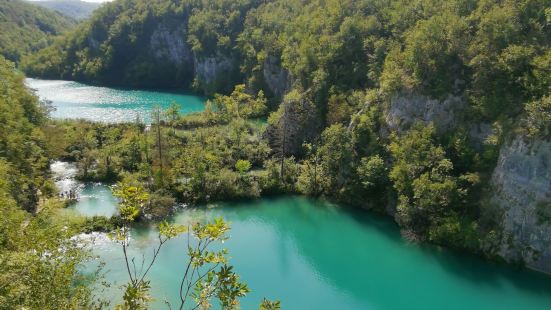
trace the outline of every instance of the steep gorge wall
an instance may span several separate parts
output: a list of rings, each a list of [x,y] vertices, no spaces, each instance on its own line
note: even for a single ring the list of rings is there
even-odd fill
[[[529,141],[517,135],[514,140],[501,148],[498,163],[493,174],[492,183],[494,194],[494,202],[499,206],[503,213],[502,224],[503,233],[502,244],[499,255],[510,261],[524,261],[529,267],[551,273],[551,142],[541,140]]]
[[[500,220],[502,235],[498,255],[509,261],[523,261],[529,268],[551,273],[551,142],[540,139],[529,139],[519,135],[501,147],[497,164],[493,171],[491,181],[491,203],[496,205],[502,216]],[[459,126],[461,112],[468,108],[467,103],[460,97],[450,95],[442,100],[435,100],[416,94],[401,94],[392,98],[384,114],[384,119],[386,124],[383,135],[393,132],[401,133],[408,130],[415,123],[427,124],[432,123],[440,134],[448,132]],[[484,123],[469,123],[467,128],[473,147],[478,148],[494,131],[491,125]],[[393,208],[389,208],[389,214],[393,214]]]
[[[193,63],[194,56],[190,46],[185,39],[187,35],[187,31],[184,25],[173,27],[163,24],[159,24],[150,36],[149,45],[149,50],[153,57],[155,59],[159,61],[166,61],[176,65],[189,64]]]
[[[402,93],[391,98],[389,106],[384,116],[387,128],[390,132],[395,132],[402,133],[418,122],[425,124],[432,123],[439,133],[446,132],[455,128],[458,124],[459,114],[468,107],[463,97],[459,96],[449,95],[443,100],[434,99],[415,93]]]
[[[235,58],[218,53],[216,55],[207,57],[196,57],[194,54],[194,77],[198,82],[201,89],[207,94],[211,94],[217,92],[229,93],[232,89],[233,85],[240,83],[239,70],[239,63]]]
[[[291,90],[291,79],[289,75],[288,71],[281,66],[281,61],[276,57],[270,56],[264,61],[263,68],[263,77],[269,90],[278,98],[283,98],[286,93]]]

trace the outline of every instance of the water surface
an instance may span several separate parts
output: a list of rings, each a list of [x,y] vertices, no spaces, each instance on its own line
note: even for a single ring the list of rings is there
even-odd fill
[[[263,297],[282,300],[282,309],[551,309],[551,277],[527,270],[518,270],[508,266],[496,265],[477,258],[432,247],[405,243],[395,224],[385,217],[379,217],[368,213],[348,210],[326,202],[299,197],[284,197],[276,199],[265,199],[243,203],[221,204],[217,209],[183,210],[173,220],[178,223],[186,223],[191,219],[203,220],[221,216],[231,223],[231,239],[223,245],[230,250],[231,262],[252,291],[242,302],[243,309],[257,309]],[[167,243],[151,273],[153,295],[158,299],[152,309],[166,309],[163,301],[177,302],[178,283],[186,261],[184,237]],[[121,292],[118,288],[127,280],[121,250],[106,240],[94,246],[95,251],[107,264],[107,278],[113,285],[104,296],[115,301],[120,298]],[[156,230],[148,226],[132,230],[132,254],[138,258],[144,254],[149,256],[156,239]]]
[[[74,211],[81,215],[90,217],[97,216],[101,216],[110,217],[118,213],[117,200],[112,194],[112,192],[109,186],[99,183],[85,183],[78,194],[78,201],[69,207],[69,209]]]
[[[74,163],[59,161],[54,161],[50,166],[56,186],[61,197],[65,199],[74,197],[77,201],[73,203],[67,208],[69,212],[74,212],[79,215],[91,217],[96,216],[101,216],[110,217],[118,213],[117,200],[113,195],[109,186],[101,183],[85,183],[79,182],[76,178],[78,171],[76,164]]]
[[[127,122],[135,121],[137,116],[146,123],[150,123],[150,113],[152,108],[157,105],[165,109],[169,107],[172,102],[176,102],[180,107],[180,113],[185,114],[204,110],[205,98],[190,94],[171,92],[125,89],[93,86],[71,81],[55,80],[46,80],[27,78],[26,83],[30,88],[35,89],[39,98],[51,101],[56,110],[52,114],[52,118],[63,119],[74,119],[79,118],[94,121],[110,123]]]

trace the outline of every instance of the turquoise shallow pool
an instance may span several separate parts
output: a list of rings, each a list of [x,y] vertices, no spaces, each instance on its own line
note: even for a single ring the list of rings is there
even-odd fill
[[[262,297],[282,300],[283,309],[551,309],[551,277],[527,270],[518,270],[510,266],[495,265],[477,258],[433,247],[409,244],[402,239],[396,226],[388,218],[357,211],[351,211],[326,202],[297,197],[284,197],[276,199],[264,199],[252,202],[220,204],[216,209],[184,210],[172,220],[184,224],[191,219],[207,219],[221,215],[232,225],[231,238],[225,245],[230,251],[233,265],[252,291],[242,302],[243,309],[257,309]],[[179,281],[186,260],[184,239],[180,238],[167,244],[151,274],[153,295],[158,299],[152,309],[165,309],[164,300],[176,302]],[[105,297],[115,301],[121,296],[120,286],[127,280],[119,247],[105,241],[93,247],[96,252],[107,265],[107,280],[114,285],[105,292]],[[144,254],[149,255],[156,239],[154,227],[143,227],[133,230],[132,254],[138,258]]]
[[[98,183],[88,183],[82,185],[79,194],[79,198],[76,203],[69,207],[69,210],[73,211],[80,215],[91,217],[96,216],[101,216],[110,217],[118,213],[117,202],[111,191],[109,186]]]
[[[166,109],[173,101],[180,105],[180,112],[184,114],[200,111],[204,109],[205,98],[190,94],[171,92],[142,90],[122,89],[93,86],[71,81],[30,79],[25,80],[29,87],[36,90],[38,97],[51,101],[56,110],[52,114],[52,118],[65,119],[71,119],[80,118],[95,121],[111,123],[134,121],[138,115],[145,123],[150,123],[150,111],[156,104]]]

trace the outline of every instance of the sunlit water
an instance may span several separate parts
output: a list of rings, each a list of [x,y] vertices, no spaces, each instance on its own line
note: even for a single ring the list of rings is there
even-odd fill
[[[432,247],[409,244],[402,239],[395,224],[387,218],[364,212],[350,210],[322,201],[298,197],[283,197],[239,203],[224,203],[213,209],[184,210],[174,217],[173,222],[184,224],[192,220],[204,220],[221,216],[232,224],[231,239],[223,245],[230,250],[231,262],[252,291],[242,302],[243,309],[257,309],[262,298],[280,299],[284,309],[551,309],[551,277],[527,270],[518,270],[510,266],[496,265],[474,257]],[[165,300],[177,305],[179,283],[186,261],[186,242],[184,236],[167,243],[150,275],[152,292],[156,299],[152,309],[166,309]],[[120,287],[128,278],[124,267],[121,249],[106,239],[102,239],[92,247],[106,264],[106,279],[113,285],[102,295],[116,303],[122,294]],[[148,258],[157,240],[155,227],[133,228],[130,256],[136,257],[138,265],[143,253]],[[88,268],[96,263],[90,262]]]
[[[110,217],[118,213],[117,202],[111,191],[110,187],[101,183],[82,183],[76,180],[77,170],[76,164],[60,161],[55,161],[50,166],[54,180],[60,196],[67,199],[72,194],[71,198],[76,198],[77,201],[68,207],[66,211],[75,213],[79,215],[91,217],[96,216],[101,216]]]
[[[30,88],[35,89],[38,97],[51,101],[55,109],[52,113],[52,118],[63,119],[74,119],[78,118],[109,123],[128,122],[135,121],[138,115],[144,122],[149,123],[151,118],[150,113],[153,107],[158,105],[165,109],[169,107],[172,102],[176,102],[180,107],[180,113],[185,114],[203,110],[205,98],[189,94],[170,92],[123,89],[93,86],[71,81],[53,80],[46,80],[27,78],[26,83]]]

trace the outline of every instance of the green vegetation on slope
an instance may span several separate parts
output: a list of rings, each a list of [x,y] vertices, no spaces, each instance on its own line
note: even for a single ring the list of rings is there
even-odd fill
[[[33,4],[37,5],[53,10],[70,17],[78,20],[85,19],[91,16],[92,12],[97,9],[100,5],[100,3],[82,1],[80,0],[48,0],[34,1],[30,0],[34,3]]]
[[[18,62],[22,56],[30,52],[33,52],[45,47],[52,43],[54,37],[63,33],[74,27],[76,23],[74,20],[59,13],[42,8],[21,0],[6,0],[0,2],[0,54],[11,61]]]
[[[30,212],[35,211],[38,203],[38,191],[48,192],[51,185],[47,180],[48,168],[48,159],[44,149],[43,133],[38,129],[46,120],[47,106],[40,104],[37,98],[29,93],[23,81],[23,75],[15,72],[14,65],[0,56],[0,76],[2,83],[0,87],[0,158],[8,168],[4,172],[11,171],[4,180],[9,180],[11,197],[22,207]]]
[[[77,162],[82,180],[119,181],[149,193],[131,213],[133,221],[166,217],[177,202],[194,203],[288,193],[328,197],[356,206],[391,213],[409,237],[492,256],[500,245],[500,212],[485,200],[500,145],[514,134],[530,139],[550,140],[551,12],[545,0],[460,0],[268,1],[120,0],[101,7],[91,19],[46,48],[24,59],[22,65],[29,74],[55,78],[67,78],[126,85],[195,87],[208,93],[221,92],[229,95],[215,95],[202,113],[180,117],[176,104],[166,111],[154,109],[152,127],[137,123],[112,125],[75,121],[47,121],[47,107],[26,89],[12,62],[0,58],[0,204],[2,214],[0,248],[0,306],[10,309],[20,305],[31,308],[92,308],[90,289],[78,275],[76,266],[87,256],[68,238],[83,229],[119,227],[122,223],[99,218],[66,226],[55,216],[59,206],[48,170],[49,160],[61,158]],[[26,27],[54,34],[55,29],[27,14],[5,13],[26,5],[11,0],[2,3],[2,18],[19,21],[4,29],[16,59],[35,47],[25,40],[32,34]],[[448,126],[437,126],[443,116],[399,114],[410,105],[422,111],[430,100],[437,108],[450,102]],[[131,278],[124,299],[126,303],[148,304],[147,280]],[[540,223],[548,222],[547,204],[541,203],[536,211]],[[483,138],[472,133],[477,125],[489,128]],[[273,110],[265,127],[255,119],[267,115],[271,106]],[[389,124],[393,112],[399,116],[398,125]],[[404,120],[411,115],[412,125]],[[172,227],[165,227],[173,237]]]
[[[177,131],[178,109],[174,107],[161,115],[161,110],[156,110],[156,123],[150,135],[141,124],[131,125],[107,126],[80,122],[52,123],[47,120],[47,108],[24,84],[24,76],[16,71],[14,64],[0,56],[0,277],[0,309],[107,309],[111,305],[100,297],[102,273],[101,266],[94,272],[82,271],[81,264],[93,258],[77,234],[95,229],[108,231],[113,241],[121,245],[130,281],[123,287],[122,305],[114,305],[116,309],[148,309],[152,298],[149,294],[150,285],[148,274],[164,243],[182,234],[191,235],[181,249],[187,250],[188,259],[181,259],[187,272],[182,275],[182,285],[179,290],[181,301],[179,308],[207,307],[214,300],[218,300],[223,309],[233,309],[239,305],[239,299],[250,291],[229,264],[227,250],[215,247],[215,243],[227,241],[229,226],[220,218],[210,223],[191,223],[187,226],[170,225],[164,220],[159,226],[159,243],[150,262],[142,256],[146,269],[137,267],[134,257],[128,256],[130,227],[135,221],[157,212],[166,212],[174,207],[175,200],[167,194],[171,187],[183,184],[174,179],[173,172],[186,164],[172,162],[177,155],[184,161],[204,159],[214,166],[214,156],[198,151],[200,138],[189,148],[181,147],[182,139],[193,138],[191,134]],[[49,165],[51,158],[65,158],[77,160],[83,178],[109,179],[124,178],[114,188],[114,193],[119,199],[119,216],[109,220],[101,217],[86,219],[74,218],[59,211],[64,205],[56,196],[56,190],[49,175]],[[265,98],[251,96],[242,92],[242,87],[238,87],[232,97],[220,97],[216,122],[226,123],[228,113],[255,115],[265,109]],[[237,178],[247,179],[245,175],[252,165],[242,158],[235,163],[235,171],[228,183],[214,188],[231,188]],[[279,309],[279,303],[264,299],[260,309]],[[259,144],[252,135],[243,133],[243,146]],[[211,146],[216,155],[226,145],[222,140]],[[195,148],[197,157],[188,159],[184,154]],[[220,129],[214,129],[218,139],[223,139],[224,135]],[[150,195],[141,184],[155,191]],[[195,188],[188,188],[194,195],[200,193]],[[216,174],[209,179],[221,178]],[[210,131],[206,137],[214,138]],[[234,197],[236,193],[230,192],[229,197]],[[242,119],[241,128],[246,127]],[[244,183],[241,191],[246,192]],[[196,163],[186,162],[195,167]]]
[[[87,258],[88,254],[79,247],[76,241],[69,238],[79,231],[73,224],[63,221],[56,211],[62,205],[54,197],[55,188],[49,176],[49,160],[41,127],[46,119],[44,107],[40,105],[37,98],[28,91],[23,82],[23,76],[15,71],[14,65],[0,56],[0,299],[0,309],[28,308],[33,309],[59,309],[82,308],[92,309],[100,305],[93,303],[88,285],[91,279],[81,276],[77,271],[78,264]]]
[[[90,19],[60,41],[28,59],[25,67],[29,75],[93,81],[111,84],[122,85],[190,88],[194,79],[194,59],[202,59],[221,53],[230,59],[237,58],[235,47],[237,35],[241,32],[245,13],[256,4],[250,0],[236,1],[145,1],[123,0],[109,3],[98,9]],[[232,90],[228,85],[237,80],[233,76],[239,73],[234,70],[216,83],[218,89]],[[160,49],[167,49],[164,53],[158,54]],[[190,57],[193,50],[194,57]]]

